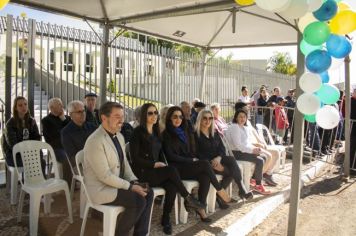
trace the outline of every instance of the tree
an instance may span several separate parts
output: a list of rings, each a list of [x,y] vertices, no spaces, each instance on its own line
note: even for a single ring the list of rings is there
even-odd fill
[[[267,66],[267,70],[272,71],[278,73],[289,75],[296,75],[297,69],[295,64],[293,64],[290,54],[287,52],[275,52],[273,56],[269,58]]]

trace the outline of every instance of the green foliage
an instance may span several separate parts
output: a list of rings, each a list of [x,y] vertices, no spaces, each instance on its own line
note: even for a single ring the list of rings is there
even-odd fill
[[[267,70],[270,70],[274,72],[289,75],[296,75],[297,69],[295,64],[293,64],[290,54],[286,52],[285,53],[279,52],[275,52],[273,56],[268,60]]]
[[[114,83],[115,82],[111,80],[108,85],[108,89],[107,87],[108,92],[112,93],[116,93],[116,88]]]

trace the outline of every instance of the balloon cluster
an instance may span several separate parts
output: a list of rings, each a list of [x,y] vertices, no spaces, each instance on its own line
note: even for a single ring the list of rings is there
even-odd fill
[[[265,10],[277,13],[285,18],[292,19],[298,19],[298,28],[303,34],[303,39],[300,44],[301,52],[305,55],[307,72],[300,77],[299,84],[304,93],[297,100],[297,109],[304,114],[304,118],[310,122],[315,122],[321,127],[325,129],[331,129],[337,126],[339,121],[339,114],[336,108],[331,105],[338,101],[340,94],[339,90],[335,86],[328,84],[329,80],[328,70],[335,69],[341,65],[344,58],[352,51],[352,46],[346,35],[356,30],[356,12],[352,11],[348,5],[340,0],[234,0],[238,4],[244,6],[255,4],[259,7]]]
[[[304,115],[305,119],[310,122],[315,122],[321,127],[325,129],[330,129],[335,128],[338,124],[340,119],[338,110],[333,105],[338,101],[340,96],[340,92],[335,86],[328,84],[329,80],[328,70],[334,69],[341,65],[343,60],[352,51],[352,44],[345,35],[350,33],[356,30],[356,12],[353,12],[347,4],[338,0],[315,0],[314,3],[318,2],[322,4],[312,12],[308,12],[298,20],[298,25],[299,29],[303,34],[303,39],[300,44],[300,48],[302,52],[306,57],[306,68],[309,70],[300,77],[299,84],[304,93],[298,98],[297,107]]]

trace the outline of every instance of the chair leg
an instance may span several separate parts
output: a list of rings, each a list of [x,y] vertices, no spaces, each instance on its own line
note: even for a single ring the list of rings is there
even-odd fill
[[[179,206],[178,201],[179,195],[177,195],[175,199],[175,204],[174,202],[175,208],[175,220],[177,226],[179,223],[179,209],[178,204]]]
[[[157,196],[154,196],[153,198],[153,202],[151,208],[149,222],[148,232],[150,232],[151,226],[151,222],[153,210],[155,199]]]
[[[86,195],[84,191],[84,189],[81,184],[80,195],[80,218],[82,218],[83,219],[85,208],[87,200]]]
[[[9,170],[6,165],[5,169],[6,175],[6,190],[7,192],[11,192],[11,180],[12,180],[10,171]]]
[[[89,210],[89,206],[88,203],[85,207],[84,213],[83,215],[83,219],[81,229],[80,236],[84,236],[85,228],[87,220]]]
[[[74,197],[75,183],[76,182],[74,177],[72,177],[71,186],[70,192],[71,196],[72,201]]]
[[[18,176],[17,171],[11,171],[11,205],[16,205],[17,203],[17,194],[18,180]]]
[[[69,191],[67,184],[64,190],[66,197],[68,211],[69,217],[69,221],[72,225],[73,221],[72,207],[72,203],[71,198],[69,192]]]
[[[18,223],[21,222],[22,218],[23,205],[25,194],[26,194],[25,191],[21,190],[20,195],[19,203],[18,208],[18,217],[17,221]]]
[[[112,213],[111,211],[104,213],[103,232],[103,236],[113,236],[115,235],[116,223],[117,219],[117,215]]]
[[[207,205],[208,211],[206,212],[213,213],[215,212],[216,198],[216,190],[211,184],[210,187],[208,195],[208,200],[207,198],[208,207]]]
[[[52,195],[53,194],[48,194],[44,195],[44,212],[45,214],[49,214],[51,211]]]
[[[37,195],[33,194],[31,195],[30,196],[30,209],[29,213],[30,223],[30,236],[36,236],[37,234],[38,228],[38,224],[40,207],[41,195]]]
[[[180,217],[179,218],[180,222],[184,224],[187,223],[188,213],[185,208],[184,202],[184,198],[179,195],[180,203],[180,215],[179,213]]]

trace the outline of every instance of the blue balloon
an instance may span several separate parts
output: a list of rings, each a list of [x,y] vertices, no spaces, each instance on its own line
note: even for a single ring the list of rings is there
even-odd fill
[[[331,19],[337,14],[338,8],[337,3],[333,0],[326,0],[319,9],[313,12],[314,17],[320,21],[327,21]]]
[[[332,60],[330,55],[329,55],[327,51],[323,50],[316,50],[312,52],[306,57],[306,66],[309,71],[315,73],[320,74],[327,70],[328,70],[331,65]]]
[[[337,58],[343,58],[348,55],[351,51],[352,50],[352,46],[345,36],[339,35],[331,34],[329,38],[326,43],[326,46],[329,54],[334,57]]]
[[[319,74],[321,78],[323,84],[324,83],[328,83],[330,79],[328,72],[329,71],[324,71],[323,73]]]
[[[322,103],[327,105],[334,104],[338,101],[340,96],[340,92],[337,87],[334,86],[329,84],[323,84],[320,89],[316,92],[316,94]]]

